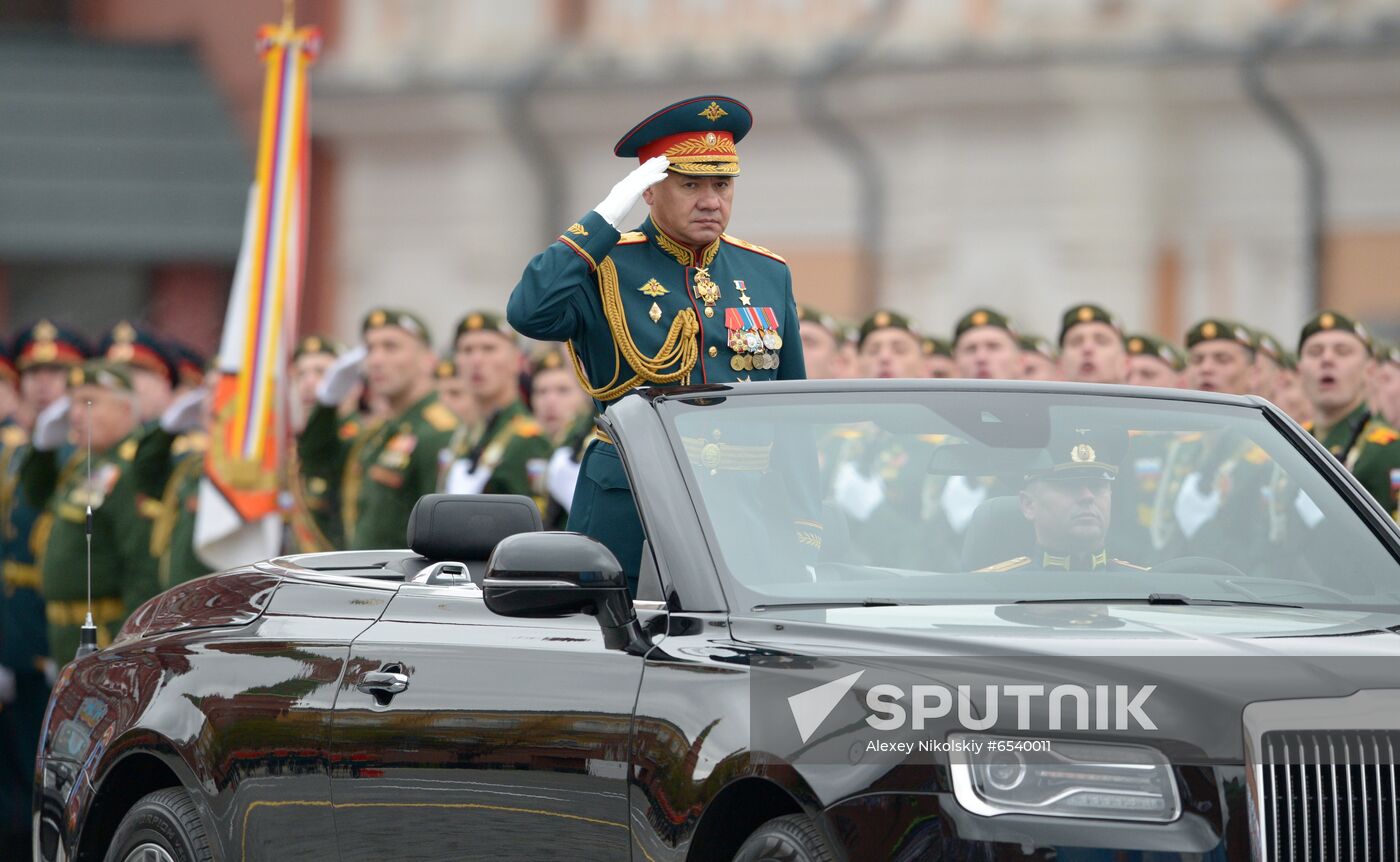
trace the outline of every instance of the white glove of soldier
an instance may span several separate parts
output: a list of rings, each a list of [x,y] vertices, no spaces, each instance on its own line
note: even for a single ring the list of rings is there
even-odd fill
[[[162,414],[159,421],[160,427],[169,434],[178,435],[198,429],[203,423],[203,406],[208,395],[207,390],[198,387],[176,398]]]
[[[336,407],[347,398],[361,378],[363,367],[367,354],[367,349],[362,344],[340,355],[327,371],[317,387],[316,398],[319,404],[329,407]]]
[[[549,495],[560,504],[566,512],[570,511],[573,498],[582,464],[573,459],[573,450],[569,447],[559,447],[553,452],[546,469],[546,485]]]
[[[458,459],[451,464],[444,483],[444,492],[450,494],[481,494],[492,475],[492,469],[485,465],[479,466],[474,470],[470,470],[467,459]]]
[[[605,199],[593,209],[616,229],[621,230],[622,222],[641,197],[645,190],[665,178],[669,164],[668,159],[664,155],[654,157],[643,163],[616,184]]]
[[[34,450],[47,452],[56,450],[68,440],[69,432],[69,417],[71,406],[71,400],[67,395],[54,402],[40,412],[36,418],[32,442]]]
[[[872,514],[885,498],[884,480],[878,476],[864,477],[852,463],[844,462],[839,467],[833,482],[833,494],[836,501],[843,510],[857,520],[863,522],[869,519]]]
[[[1200,473],[1192,473],[1184,480],[1175,504],[1174,513],[1182,532],[1187,539],[1192,538],[1200,528],[1217,515],[1222,503],[1219,488],[1211,487],[1208,494],[1201,489],[1202,478]]]

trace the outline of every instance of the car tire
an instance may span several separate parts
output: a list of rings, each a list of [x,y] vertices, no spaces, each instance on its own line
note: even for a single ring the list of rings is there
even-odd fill
[[[212,854],[204,826],[189,794],[181,788],[165,788],[142,797],[121,820],[105,858],[105,862],[212,862]]]
[[[815,824],[807,816],[798,814],[776,818],[761,825],[740,847],[734,858],[734,862],[832,862],[835,858],[826,846]]]

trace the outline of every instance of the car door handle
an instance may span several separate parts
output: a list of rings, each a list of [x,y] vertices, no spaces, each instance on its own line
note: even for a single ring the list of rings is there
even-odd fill
[[[375,693],[394,694],[402,692],[408,687],[409,679],[406,674],[397,672],[372,671],[364,674],[357,687],[363,693]]]

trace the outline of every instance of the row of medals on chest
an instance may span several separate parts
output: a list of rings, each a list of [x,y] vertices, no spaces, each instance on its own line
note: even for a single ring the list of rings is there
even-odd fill
[[[746,321],[739,308],[735,308],[732,315],[726,315],[727,342],[734,355],[729,362],[733,371],[770,370],[778,368],[782,339],[777,329],[776,320],[766,322],[762,313],[750,315],[760,324],[772,323],[772,325],[746,325],[756,321]],[[694,293],[704,304],[704,315],[714,317],[714,306],[720,298],[720,287],[710,278],[707,267],[696,268],[694,279]],[[735,284],[743,307],[757,313],[762,310],[752,308],[743,280],[736,280]],[[661,315],[659,306],[653,303],[651,317],[657,323]]]

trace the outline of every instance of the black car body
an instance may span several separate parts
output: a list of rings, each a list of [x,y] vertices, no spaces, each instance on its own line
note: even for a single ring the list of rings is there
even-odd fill
[[[581,536],[539,533],[539,518],[522,498],[424,498],[410,528],[411,549],[280,558],[181,585],[140,608],[111,647],[65,666],[51,700],[35,779],[36,860],[102,859],[137,800],[163,788],[182,788],[213,859],[464,859],[729,860],[762,825],[794,816],[811,825],[807,858],[966,860],[1037,859],[1200,860],[1399,858],[1394,760],[1287,764],[1258,752],[1269,728],[1312,733],[1299,746],[1354,732],[1382,749],[1394,720],[1382,705],[1363,717],[1356,694],[1400,687],[1400,531],[1332,457],[1264,401],[1110,387],[864,381],[701,387],[628,396],[600,420],[622,450],[647,535],[641,589],[627,599],[610,553]],[[764,446],[777,472],[780,451],[802,464],[822,447],[789,428],[719,411],[832,405],[892,417],[881,434],[923,433],[898,426],[906,405],[960,404],[937,415],[1032,428],[1043,405],[1092,418],[1101,404],[1159,417],[1219,417],[1242,423],[1306,488],[1326,517],[1337,566],[1365,569],[1364,602],[1249,573],[1231,600],[1191,601],[1187,574],[1171,597],[1146,603],[1085,594],[987,597],[975,573],[943,574],[941,582],[884,567],[813,562],[813,582],[834,571],[831,589],[818,596],[737,573],[738,530],[755,529],[751,574],[782,569],[791,553],[769,524],[723,512],[722,453],[706,445]],[[1240,738],[1228,753],[1171,765],[1172,817],[1151,822],[996,809],[958,783],[951,762],[818,764],[755,748],[753,668],[761,662],[811,663],[827,656],[895,657],[995,653],[1046,661],[1128,655],[1278,660],[1297,671],[1198,690],[1199,702]],[[1251,725],[1241,711],[1253,704],[1301,700],[1323,705],[1322,717]],[[798,481],[765,481],[751,497],[758,513],[806,493]],[[698,445],[684,437],[705,415],[738,417]],[[833,555],[838,514],[815,498]],[[1354,674],[1328,659],[1384,658]],[[893,583],[911,584],[907,602],[886,592]]]

